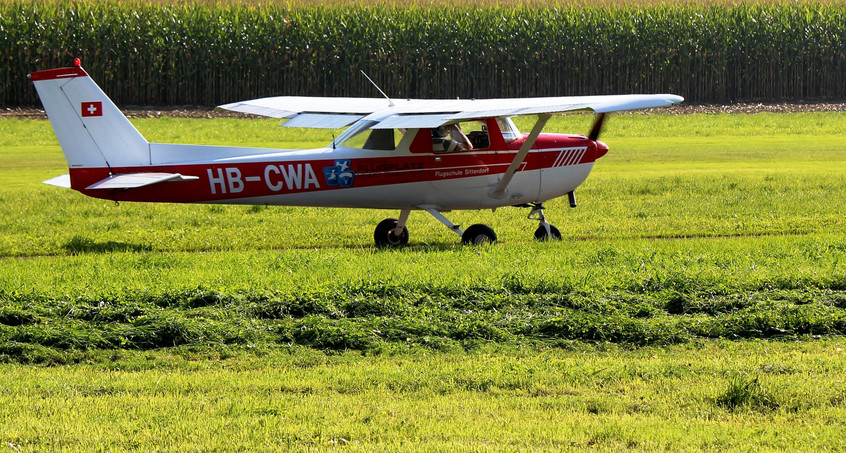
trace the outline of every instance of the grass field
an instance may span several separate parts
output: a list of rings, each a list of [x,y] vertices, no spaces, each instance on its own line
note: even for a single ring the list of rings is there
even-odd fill
[[[112,204],[39,183],[67,170],[47,121],[0,119],[0,360],[0,450],[310,450],[349,448],[354,451],[653,450],[727,451],[770,450],[841,451],[844,447],[844,334],[846,326],[846,115],[833,113],[733,115],[614,115],[603,138],[612,148],[577,193],[580,207],[570,210],[564,201],[549,202],[546,213],[565,237],[560,243],[535,243],[531,236],[535,226],[521,209],[450,213],[456,223],[489,223],[502,241],[490,247],[466,247],[427,214],[412,213],[410,248],[383,252],[371,246],[374,223],[395,213],[330,209]],[[151,141],[315,147],[331,140],[331,134],[289,132],[263,120],[138,119],[135,125]],[[547,130],[583,133],[591,126],[589,115],[558,118]]]
[[[668,348],[621,349],[614,347],[577,346],[571,349],[483,349],[465,353],[437,354],[413,353],[367,356],[349,353],[334,356],[299,348],[286,353],[226,356],[212,354],[116,352],[110,362],[58,367],[0,366],[4,379],[0,396],[0,436],[4,449],[27,451],[63,450],[68,451],[115,450],[315,451],[345,449],[353,451],[641,451],[843,451],[844,345],[840,339],[811,342],[708,342]]]

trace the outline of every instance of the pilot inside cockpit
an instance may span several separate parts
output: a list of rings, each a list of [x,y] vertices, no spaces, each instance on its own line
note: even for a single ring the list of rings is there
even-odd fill
[[[473,144],[463,132],[458,124],[442,126],[432,129],[432,134],[433,152],[439,152],[464,151],[473,149]]]

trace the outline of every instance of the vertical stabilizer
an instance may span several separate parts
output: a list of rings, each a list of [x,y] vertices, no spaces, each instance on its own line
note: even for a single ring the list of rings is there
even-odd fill
[[[34,84],[70,168],[93,167],[105,167],[142,166],[150,164],[149,144],[137,130],[81,67],[78,65],[73,67],[54,69],[34,72],[29,75]]]

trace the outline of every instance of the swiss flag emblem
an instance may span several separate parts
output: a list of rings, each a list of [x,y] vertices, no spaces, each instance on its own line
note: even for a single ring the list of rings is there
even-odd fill
[[[102,102],[98,101],[94,101],[90,102],[81,102],[81,117],[98,117],[103,115],[102,110]]]

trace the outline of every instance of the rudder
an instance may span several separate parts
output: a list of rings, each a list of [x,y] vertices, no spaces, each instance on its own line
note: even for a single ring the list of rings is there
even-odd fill
[[[149,144],[144,138],[84,70],[80,65],[72,67],[54,69],[34,72],[29,75],[34,84],[70,168],[109,167],[133,167],[150,165],[150,155]]]

